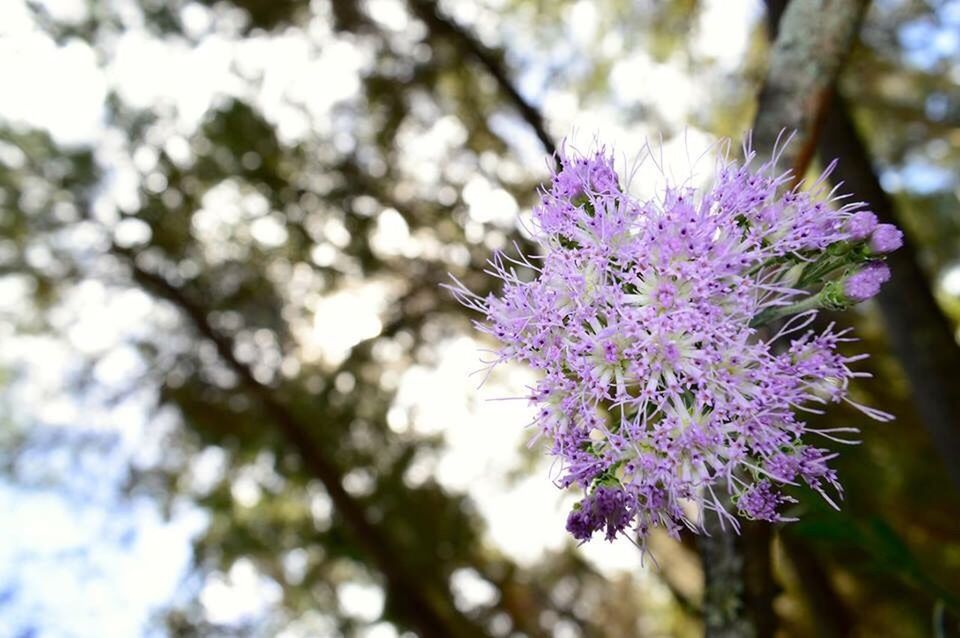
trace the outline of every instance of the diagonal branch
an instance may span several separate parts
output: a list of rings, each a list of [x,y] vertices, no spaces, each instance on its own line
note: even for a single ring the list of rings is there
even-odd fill
[[[546,129],[541,113],[521,95],[509,76],[504,66],[494,53],[465,28],[458,24],[451,18],[443,14],[434,0],[408,0],[411,10],[424,22],[432,33],[456,41],[460,47],[492,76],[504,94],[517,110],[520,115],[533,130],[548,154],[553,155],[556,149],[556,144]]]
[[[902,365],[910,385],[914,404],[924,423],[954,485],[960,490],[960,356],[960,351],[948,319],[944,316],[931,292],[930,284],[920,265],[916,249],[907,238],[902,248],[887,257],[893,277],[882,289],[877,298],[893,351]],[[845,100],[838,94],[824,124],[824,135],[820,142],[819,151],[823,159],[842,158],[833,176],[834,181],[842,181],[846,187],[870,204],[872,210],[882,222],[895,222],[896,210],[893,201],[882,188],[871,164],[868,152],[856,128]]]
[[[761,157],[770,156],[782,131],[795,133],[795,139],[780,158],[786,168],[792,168],[795,182],[801,180],[815,152],[821,128],[837,78],[855,39],[868,4],[868,0],[796,0],[787,4],[780,0],[775,0],[775,10],[782,13],[781,24],[773,44],[768,71],[758,99],[758,108],[753,129],[754,146]]]
[[[110,250],[128,265],[136,282],[145,289],[174,305],[184,316],[199,335],[213,343],[221,359],[238,377],[243,386],[258,400],[265,414],[298,453],[307,470],[323,484],[337,511],[355,536],[356,540],[372,558],[386,579],[390,594],[407,621],[425,637],[469,636],[478,638],[487,635],[452,605],[448,592],[428,591],[428,581],[411,572],[403,562],[401,553],[384,531],[370,521],[362,504],[344,489],[342,472],[327,455],[306,424],[277,397],[273,389],[257,380],[249,367],[235,357],[233,339],[214,328],[201,304],[165,278],[140,266],[133,251],[114,245]]]
[[[914,403],[955,486],[960,489],[960,392],[960,352],[949,321],[942,312],[931,292],[929,283],[921,267],[915,246],[906,237],[904,246],[889,256],[892,278],[877,297],[893,351],[904,368],[911,387]],[[897,215],[893,201],[883,189],[873,168],[868,150],[853,121],[849,103],[838,93],[823,118],[823,134],[819,142],[818,152],[823,163],[842,158],[831,178],[834,183],[843,182],[848,189],[870,204],[872,210],[883,223],[895,223]],[[775,36],[788,0],[767,0],[767,27]]]

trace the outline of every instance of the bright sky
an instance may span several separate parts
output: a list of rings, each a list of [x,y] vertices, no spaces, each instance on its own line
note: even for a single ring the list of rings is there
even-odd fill
[[[150,613],[175,595],[190,559],[189,541],[204,525],[202,514],[184,505],[167,521],[149,500],[122,501],[117,493],[127,461],[148,462],[158,444],[146,407],[151,397],[135,393],[109,408],[104,398],[144,368],[137,354],[123,342],[155,321],[156,306],[139,293],[120,293],[92,284],[81,288],[62,310],[63,334],[50,338],[14,336],[9,325],[0,321],[0,369],[20,369],[19,381],[4,389],[0,404],[18,422],[102,432],[119,440],[115,452],[85,471],[93,487],[81,489],[29,489],[0,483],[0,591],[0,612],[10,628],[38,622],[38,636],[131,636],[142,633]],[[96,211],[106,223],[117,218],[116,210],[136,205],[136,186],[156,160],[155,150],[130,150],[105,127],[104,99],[111,89],[133,106],[155,109],[167,119],[166,152],[188,164],[190,151],[183,139],[197,127],[203,114],[224,96],[240,96],[255,103],[288,141],[312,131],[330,132],[329,108],[359,91],[359,73],[372,62],[369,53],[348,42],[335,40],[327,25],[313,21],[308,36],[294,31],[242,40],[201,5],[190,4],[181,16],[197,43],[159,41],[139,27],[135,0],[110,0],[127,18],[127,28],[114,42],[106,59],[76,39],[59,46],[35,26],[24,0],[0,1],[0,119],[49,131],[60,145],[92,145],[108,176]],[[552,487],[548,460],[518,483],[507,478],[529,433],[521,427],[531,419],[526,402],[490,400],[522,393],[531,372],[507,367],[477,390],[478,344],[463,336],[444,345],[437,368],[414,367],[401,380],[390,426],[399,432],[442,433],[447,445],[440,457],[421,459],[409,479],[434,475],[446,486],[470,493],[489,523],[490,539],[519,562],[529,562],[569,541],[562,527],[571,498]],[[543,85],[557,54],[524,48],[523,38],[506,38],[521,65],[521,88],[540,103],[555,130],[574,130],[573,142],[587,147],[596,138],[617,140],[619,148],[637,151],[655,131],[625,127],[616,113],[656,89],[654,104],[662,114],[680,121],[706,98],[704,84],[672,62],[659,63],[641,52],[620,59],[611,70],[614,104],[584,105],[572,93]],[[315,300],[312,310],[325,321],[300,327],[305,356],[337,361],[353,343],[379,332],[383,291],[373,282],[351,291]],[[715,60],[720,70],[735,71],[746,49],[750,25],[761,12],[758,0],[710,0],[695,32],[694,54]],[[277,595],[247,562],[207,582],[200,598],[212,620],[232,621],[254,614]],[[228,210],[256,213],[261,203],[228,181],[208,193],[192,230],[215,250],[226,250],[218,241]],[[510,194],[478,175],[463,192],[473,222],[510,221],[520,212]],[[411,135],[406,169],[428,176],[438,149],[463,139],[463,128],[451,118],[439,118],[428,133]],[[413,238],[397,211],[380,212],[374,243],[378,253],[414,256],[437,248]],[[624,43],[601,37],[594,3],[581,0],[568,13],[569,46],[619,52]],[[581,550],[600,569],[640,573],[638,552],[628,543],[594,543]],[[666,169],[688,173],[688,156],[696,157],[714,141],[708,134],[689,128],[685,137],[665,142]],[[95,372],[102,395],[81,397],[64,392],[78,353],[104,355]],[[378,588],[358,583],[338,592],[342,608],[360,618],[375,619],[384,601]],[[455,576],[454,589],[467,604],[490,596],[489,584],[467,570]],[[402,34],[406,17],[397,0],[377,0],[371,4],[375,19]],[[56,19],[77,21],[85,16],[83,0],[42,0]],[[254,239],[268,245],[284,241],[283,228],[265,215],[251,229]],[[16,282],[0,281],[0,318],[10,315],[21,306]],[[543,163],[535,141],[526,130],[516,138],[518,158]],[[336,224],[326,234],[332,243],[314,250],[318,264],[336,255]],[[115,230],[123,241],[142,242],[144,229],[132,223]],[[515,117],[499,113],[492,120],[502,130],[524,130]],[[217,458],[203,458],[197,476],[216,472]],[[388,624],[372,625],[368,636],[395,636]],[[476,19],[465,2],[456,4],[466,22]],[[937,50],[958,46],[953,40],[940,38]],[[259,75],[264,79],[257,87],[243,79]],[[331,324],[328,317],[349,317],[349,321]]]

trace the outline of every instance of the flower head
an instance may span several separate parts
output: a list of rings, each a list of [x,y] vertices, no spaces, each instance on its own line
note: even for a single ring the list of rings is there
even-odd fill
[[[570,512],[567,522],[567,529],[576,539],[584,541],[590,539],[594,532],[605,528],[607,540],[612,540],[628,526],[632,518],[631,508],[632,504],[627,494],[623,490],[600,486]]]
[[[614,169],[613,157],[602,150],[583,155],[561,150],[551,184],[542,191],[534,216],[541,256],[513,259],[496,253],[491,271],[503,280],[502,294],[479,298],[458,283],[453,290],[463,302],[485,314],[481,328],[501,341],[498,360],[524,361],[542,373],[529,398],[538,408],[535,423],[561,464],[558,484],[584,490],[585,496],[569,515],[566,529],[582,542],[601,530],[609,540],[632,527],[642,536],[654,526],[676,535],[683,526],[700,531],[703,517],[690,512],[712,511],[737,526],[725,503],[734,502],[742,517],[783,521],[780,507],[792,500],[779,493],[784,484],[802,481],[828,498],[827,489],[841,490],[828,461],[834,456],[808,439],[819,432],[808,427],[797,410],[846,400],[853,360],[837,351],[848,335],[831,327],[817,331],[809,329],[818,306],[830,305],[827,287],[840,285],[844,273],[860,268],[846,283],[844,303],[870,297],[889,274],[884,265],[872,261],[881,228],[872,214],[810,192],[787,188],[789,175],[775,173],[772,161],[754,168],[750,152],[744,165],[720,158],[714,185],[702,191],[668,184],[660,197],[644,201],[632,197]],[[882,412],[858,406],[874,418],[891,418]]]

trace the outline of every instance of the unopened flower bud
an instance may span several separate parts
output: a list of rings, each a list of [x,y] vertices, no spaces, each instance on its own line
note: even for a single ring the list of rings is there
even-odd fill
[[[869,245],[871,252],[875,254],[884,254],[892,252],[900,248],[903,244],[903,235],[902,231],[892,224],[879,224],[870,236]]]
[[[844,295],[853,303],[858,303],[874,296],[878,293],[882,285],[890,280],[890,271],[887,265],[881,262],[872,262],[845,280],[843,286]]]
[[[851,240],[860,241],[867,239],[874,231],[878,225],[878,220],[875,214],[869,211],[861,211],[850,216],[847,221],[845,228]]]

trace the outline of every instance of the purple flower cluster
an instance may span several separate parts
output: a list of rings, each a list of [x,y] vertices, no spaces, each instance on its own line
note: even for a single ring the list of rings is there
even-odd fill
[[[631,522],[633,506],[626,491],[601,485],[596,488],[589,496],[575,506],[568,518],[567,529],[578,540],[589,540],[594,532],[605,528],[607,540],[613,540]]]
[[[837,347],[849,338],[846,331],[809,329],[819,307],[841,308],[876,294],[890,273],[878,259],[903,241],[898,229],[878,222],[872,213],[823,193],[823,178],[809,191],[787,188],[789,175],[777,173],[772,161],[752,168],[752,153],[743,164],[720,158],[713,186],[702,191],[668,185],[659,197],[643,202],[630,195],[614,168],[612,156],[601,150],[584,156],[562,150],[551,184],[534,210],[536,238],[543,250],[537,257],[494,255],[491,272],[504,281],[501,295],[481,298],[458,283],[452,289],[462,302],[486,315],[479,327],[501,341],[497,361],[523,361],[542,373],[529,398],[540,408],[534,424],[552,443],[551,453],[560,460],[559,486],[577,486],[587,494],[569,515],[567,530],[584,542],[601,529],[609,540],[632,527],[642,537],[655,526],[677,535],[683,526],[700,532],[705,511],[738,528],[730,503],[742,517],[772,521],[785,520],[778,508],[791,500],[779,492],[783,485],[805,483],[829,500],[827,489],[842,491],[834,471],[827,466],[834,453],[807,442],[809,433],[836,440],[843,430],[814,430],[799,415],[831,402],[846,401],[849,380],[860,375],[848,366],[860,356],[845,357]],[[872,418],[888,419],[890,415],[855,404]]]

